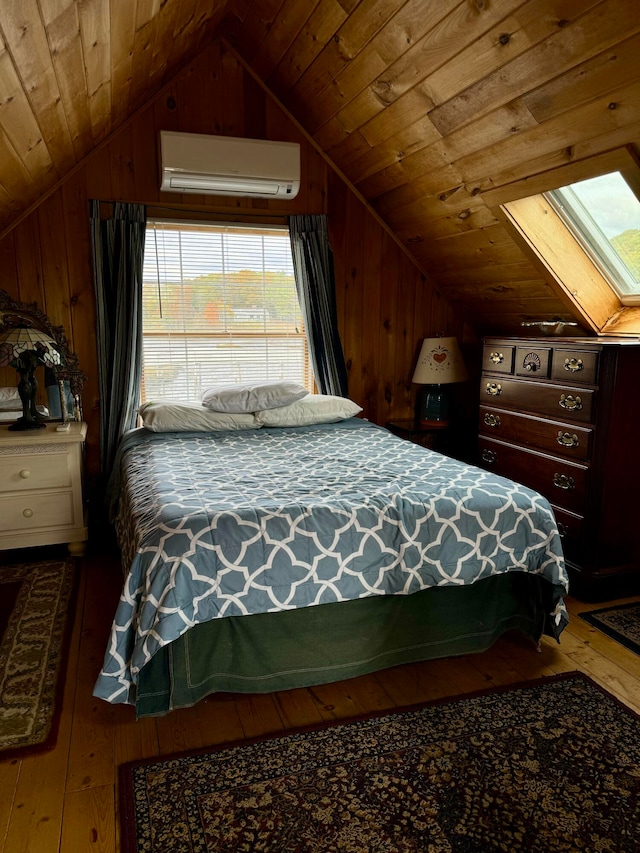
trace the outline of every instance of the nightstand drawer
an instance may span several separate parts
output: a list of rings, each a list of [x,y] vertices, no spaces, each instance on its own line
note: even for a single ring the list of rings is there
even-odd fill
[[[39,530],[52,527],[70,527],[74,525],[74,509],[73,494],[70,490],[64,492],[24,494],[7,497],[0,497],[0,532]],[[28,535],[25,539],[25,546],[29,544]]]
[[[446,446],[446,428],[432,428],[422,427],[417,423],[415,419],[397,419],[386,423],[386,428],[396,436],[428,449],[432,449],[444,452],[442,447]]]
[[[583,513],[584,509],[588,482],[589,467],[539,453],[534,451],[486,438],[480,437],[479,442],[480,464],[485,468],[523,484],[543,494],[550,502],[576,513]]]
[[[480,398],[482,403],[513,408],[547,416],[557,419],[590,423],[593,419],[595,391],[591,389],[576,388],[539,382],[528,382],[523,380],[483,376],[481,381]]]
[[[43,488],[58,488],[71,487],[71,475],[69,461],[69,454],[67,450],[51,452],[51,448],[45,446],[42,453],[32,453],[23,451],[18,454],[0,456],[0,487],[3,492],[30,491]]]
[[[504,410],[480,406],[479,433],[495,438],[550,452],[567,458],[586,461],[590,458],[593,430],[587,427],[547,420],[537,417]]]
[[[87,428],[85,423],[73,421],[60,431],[56,422],[47,423],[43,429],[15,431],[0,425],[0,549],[8,549],[66,543],[71,554],[78,555],[82,553],[87,534],[84,512],[83,485],[83,449]]]

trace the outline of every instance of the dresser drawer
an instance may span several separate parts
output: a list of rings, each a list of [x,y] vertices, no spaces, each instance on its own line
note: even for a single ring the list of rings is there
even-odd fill
[[[580,514],[584,512],[588,480],[589,467],[558,458],[544,455],[535,451],[494,440],[481,436],[479,442],[480,464],[485,468],[523,484],[541,493],[551,502],[562,508]]]
[[[515,346],[489,346],[485,345],[483,348],[483,370],[508,374],[512,374]]]
[[[535,347],[528,345],[526,346],[518,346],[516,349],[514,369],[515,374],[521,376],[529,376],[533,375],[539,377],[548,378],[551,358],[551,348]]]
[[[37,530],[54,527],[74,527],[74,507],[73,494],[70,490],[65,492],[57,492],[49,493],[43,492],[31,494],[27,493],[5,497],[0,497],[0,532]],[[29,545],[27,533],[25,540],[25,545]]]
[[[547,451],[567,458],[586,461],[590,459],[593,430],[587,427],[548,420],[533,416],[492,408],[484,405],[480,407],[479,432],[490,437]]]
[[[558,524],[560,534],[562,538],[572,538],[579,539],[583,533],[584,516],[569,512],[562,508],[552,504],[552,508]]]
[[[547,416],[557,419],[590,423],[593,418],[596,392],[592,389],[574,388],[567,386],[505,378],[495,378],[484,375],[481,380],[480,399],[483,404],[491,403],[497,406],[504,406]]]
[[[554,504],[552,504],[563,546],[566,555],[571,556],[571,553],[577,549],[584,535],[584,516],[570,512]]]
[[[571,577],[573,594],[601,601],[620,594],[620,589],[636,589],[640,580],[640,522],[637,509],[640,462],[638,378],[640,374],[640,339],[553,335],[494,336],[483,339],[482,383],[480,387],[479,440],[481,466],[538,490],[548,499],[556,515]],[[499,369],[488,360],[487,353],[513,351],[513,370]],[[548,373],[545,373],[543,353],[549,352]],[[623,587],[616,582],[626,579]]]
[[[11,454],[0,456],[0,488],[3,493],[27,490],[31,491],[42,488],[62,488],[71,486],[71,476],[69,458],[69,454],[66,449],[49,452],[51,448],[44,447],[42,453],[21,452],[15,455]]]
[[[564,381],[574,383],[596,384],[597,380],[599,353],[595,351],[591,351],[575,349],[554,349],[551,370],[551,376],[552,380]]]

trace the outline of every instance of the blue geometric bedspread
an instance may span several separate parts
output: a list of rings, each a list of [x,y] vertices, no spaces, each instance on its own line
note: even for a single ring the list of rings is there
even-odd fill
[[[434,586],[467,584],[514,569],[541,575],[559,589],[551,622],[558,637],[568,620],[562,599],[567,589],[567,577],[555,517],[546,499],[524,486],[405,441],[362,419],[354,418],[339,423],[292,428],[266,428],[230,432],[154,433],[139,428],[126,435],[120,450],[115,524],[127,573],[103,665],[93,694],[111,702],[134,702],[137,675],[159,647],[171,642],[196,623],[218,618],[284,610],[379,595],[408,594]]]

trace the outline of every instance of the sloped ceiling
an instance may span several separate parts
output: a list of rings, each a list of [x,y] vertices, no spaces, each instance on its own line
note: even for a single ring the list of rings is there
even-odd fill
[[[0,0],[0,234],[47,190],[54,186],[97,145],[115,131],[211,40],[226,8],[226,0]]]
[[[271,0],[35,0],[1,0],[0,19],[0,233],[154,94],[212,38],[221,36],[393,230],[424,271],[485,330],[517,331],[522,321],[572,317],[568,307],[503,225],[496,208],[512,186],[556,167],[640,140],[640,22],[636,0]]]

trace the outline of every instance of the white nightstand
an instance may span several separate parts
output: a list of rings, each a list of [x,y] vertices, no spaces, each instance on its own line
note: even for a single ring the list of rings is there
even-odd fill
[[[56,423],[47,424],[42,430],[10,431],[7,426],[0,426],[0,550],[66,543],[72,556],[83,555],[87,537],[83,493],[83,446],[87,430],[86,423],[71,422],[66,430],[60,432]]]

